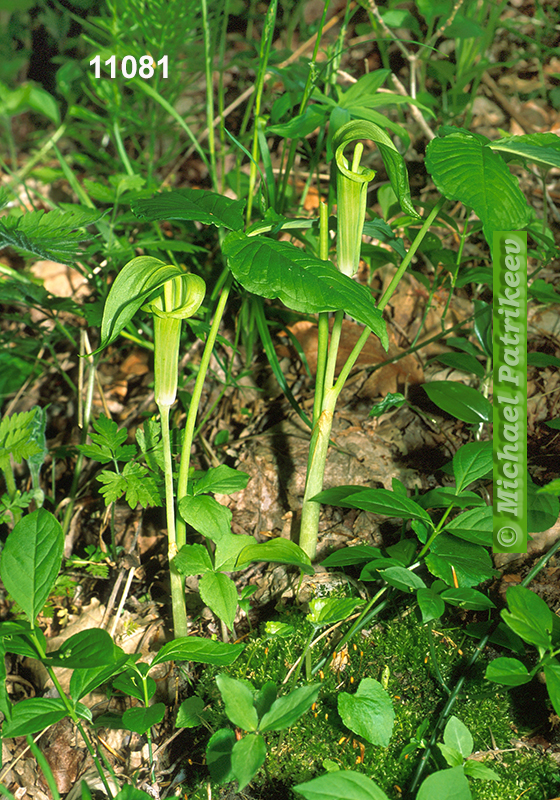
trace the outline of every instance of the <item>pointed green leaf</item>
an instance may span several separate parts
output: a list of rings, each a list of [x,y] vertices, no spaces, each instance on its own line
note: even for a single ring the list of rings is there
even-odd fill
[[[560,715],[560,663],[555,659],[554,659],[546,665],[545,664],[544,670],[548,692],[554,709],[557,715]]]
[[[2,728],[2,738],[12,738],[37,733],[61,720],[69,714],[61,698],[27,698],[13,706],[11,719],[4,721]]]
[[[422,616],[422,622],[425,623],[434,620],[439,619],[445,611],[445,603],[437,593],[431,589],[425,588],[419,588],[416,593],[419,606]]]
[[[189,496],[182,498],[179,503],[179,511],[183,519],[198,532],[216,542],[231,533],[232,512],[212,497],[200,495],[195,497]]]
[[[200,575],[213,570],[213,564],[209,553],[206,547],[201,544],[196,543],[191,545],[184,545],[179,551],[177,555],[174,559],[174,563],[181,575],[189,576]]]
[[[189,728],[196,727],[202,724],[202,714],[205,704],[201,697],[194,695],[183,701],[180,705],[175,723],[176,728],[187,727]]]
[[[460,420],[470,424],[479,424],[483,422],[491,422],[493,412],[491,403],[481,394],[473,388],[460,383],[441,381],[435,381],[422,385],[424,390],[435,405]]]
[[[266,757],[266,744],[262,736],[253,734],[249,734],[234,744],[232,751],[232,770],[238,782],[238,790],[240,793],[256,774],[265,761]]]
[[[463,722],[455,716],[451,716],[446,724],[444,732],[444,741],[447,746],[452,747],[459,751],[463,758],[468,758],[471,754],[473,750],[473,739],[471,733]]]
[[[431,175],[438,190],[449,200],[459,200],[466,206],[473,209],[483,224],[484,233],[487,241],[492,248],[493,232],[497,230],[521,230],[530,222],[530,211],[517,179],[513,177],[504,161],[488,146],[472,134],[457,131],[431,141],[426,150],[426,166]]]
[[[425,560],[426,565],[433,575],[443,580],[450,586],[454,586],[454,579],[451,567],[453,566],[460,587],[465,588],[473,587],[498,574],[493,568],[490,555],[486,549],[477,545],[443,534],[439,534],[432,544],[428,555]]]
[[[254,731],[257,729],[258,717],[256,709],[254,705],[254,689],[246,682],[234,679],[224,674],[220,674],[215,679],[224,702],[226,714],[229,720],[235,725],[245,731]]]
[[[378,336],[384,347],[388,348],[388,336],[382,314],[375,306],[370,290],[341,273],[329,262],[322,261],[286,242],[280,242],[264,237],[248,237],[240,233],[231,233],[224,241],[222,248],[234,276],[245,289],[267,299],[279,299],[291,309],[305,313],[314,313],[343,310]]]
[[[364,738],[370,743],[384,747],[388,747],[392,732],[395,715],[391,699],[380,683],[372,678],[363,678],[355,694],[351,695],[345,692],[340,693],[338,697],[338,710],[345,725],[354,733]]]
[[[222,494],[231,494],[246,488],[250,476],[246,473],[223,464],[218,467],[208,469],[205,473],[194,485],[193,493],[197,495],[202,493],[211,492]]]
[[[112,638],[104,629],[94,629],[81,631],[68,638],[57,651],[49,653],[47,664],[51,666],[63,667],[71,669],[101,667],[115,664],[115,648]]]
[[[151,663],[152,667],[159,663],[170,661],[190,661],[225,666],[229,665],[235,661],[244,648],[244,644],[231,644],[194,636],[187,636],[173,640],[162,647]]]
[[[467,486],[480,478],[492,473],[493,460],[492,459],[492,441],[485,442],[472,442],[462,446],[456,453],[453,459],[453,467],[456,483],[456,489],[457,493],[461,492]]]
[[[43,509],[39,509],[19,521],[9,535],[3,550],[0,562],[0,575],[6,589],[24,611],[30,623],[34,625],[36,617],[42,609],[56,580],[61,566],[64,543],[64,536],[60,524],[52,514]]]
[[[416,800],[457,800],[472,800],[472,796],[469,785],[462,766],[457,766],[452,768],[439,771],[428,776],[422,783],[416,796]]]
[[[494,603],[485,595],[471,588],[452,588],[441,593],[441,598],[451,605],[470,610],[485,610],[495,608]]]
[[[492,546],[493,540],[493,510],[491,506],[486,506],[478,508],[474,508],[459,515],[445,524],[445,530],[454,536],[476,544],[487,546]]]
[[[314,574],[314,569],[308,556],[295,542],[279,537],[270,541],[259,543],[253,542],[245,547],[240,553],[237,559],[236,568],[240,568],[246,564],[254,561],[283,563],[296,565],[307,574]]]
[[[513,586],[506,591],[506,600],[508,604],[509,610],[502,610],[501,615],[507,625],[525,641],[536,646],[547,649],[551,647],[551,635],[553,623],[553,617],[552,612],[546,603],[536,594],[523,586]]]
[[[237,609],[238,603],[238,596],[237,589],[234,582],[227,576],[220,572],[207,572],[200,578],[199,585],[199,590],[201,598],[206,605],[232,630]]]
[[[517,659],[502,657],[498,657],[491,662],[487,667],[485,674],[486,679],[508,686],[519,686],[531,682],[532,678],[524,664]]]
[[[243,228],[244,222],[243,212],[245,207],[245,200],[234,200],[211,191],[199,189],[184,188],[176,190],[158,193],[153,198],[133,201],[131,208],[136,216],[152,221],[174,219],[198,221],[204,224],[211,224],[225,227],[231,230],[239,230]]]
[[[268,731],[278,731],[289,727],[295,723],[299,717],[309,709],[317,699],[321,686],[318,684],[300,687],[292,691],[287,695],[277,698],[272,704],[269,711],[262,718],[259,725],[259,731],[263,732]]]
[[[340,506],[344,508],[356,508],[376,514],[382,514],[386,516],[407,519],[419,519],[431,521],[427,512],[412,500],[397,493],[383,489],[371,489],[366,487],[352,486],[343,486],[323,491],[311,499],[315,501]]]
[[[236,740],[234,731],[230,729],[218,729],[211,737],[208,743],[206,751],[206,761],[212,780],[220,784],[234,780],[235,776],[232,769],[232,751]]]

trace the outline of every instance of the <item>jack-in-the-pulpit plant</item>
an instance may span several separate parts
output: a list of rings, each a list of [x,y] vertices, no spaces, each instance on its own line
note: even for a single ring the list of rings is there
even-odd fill
[[[196,275],[184,272],[178,267],[165,264],[156,258],[141,256],[128,261],[115,280],[106,301],[101,330],[102,340],[99,350],[112,342],[140,307],[152,313],[154,322],[154,366],[155,400],[161,415],[168,536],[168,550],[170,569],[172,605],[175,636],[180,637],[188,635],[184,593],[184,579],[177,570],[173,560],[178,551],[176,536],[175,513],[175,500],[169,424],[169,412],[176,398],[178,379],[178,364],[181,328],[182,321],[195,314],[204,299],[206,287],[203,279]]]

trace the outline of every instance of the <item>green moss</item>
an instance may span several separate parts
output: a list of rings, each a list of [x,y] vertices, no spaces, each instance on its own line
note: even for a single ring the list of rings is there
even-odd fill
[[[372,778],[391,800],[398,800],[411,784],[421,752],[417,750],[407,758],[399,758],[424,719],[429,720],[428,738],[449,695],[439,680],[437,673],[449,688],[453,688],[476,644],[473,640],[464,639],[460,630],[436,626],[431,638],[437,669],[430,654],[430,632],[410,613],[395,620],[381,622],[356,637],[339,663],[339,669],[326,667],[312,679],[323,685],[316,706],[305,714],[288,731],[266,735],[268,756],[265,765],[242,795],[234,794],[229,797],[297,799],[290,787],[323,774],[325,759],[333,760],[342,769],[356,770]],[[524,800],[546,800],[560,793],[560,778],[554,762],[540,752],[513,748],[512,741],[519,737],[516,705],[510,692],[483,679],[485,664],[479,662],[452,712],[470,728],[476,753],[490,752],[483,762],[502,777],[501,783],[469,779],[474,800],[516,800],[523,793]],[[311,630],[302,613],[286,610],[279,619],[294,626],[293,636],[265,641],[259,634],[252,634],[241,657],[228,669],[205,667],[196,691],[212,706],[208,720],[212,729],[231,726],[223,711],[223,706],[214,678],[221,670],[238,679],[249,679],[257,689],[268,680],[274,680],[282,693],[292,687],[281,685],[298,657]],[[353,693],[365,676],[383,682],[392,699],[395,715],[393,734],[387,748],[372,745],[351,733],[342,723],[337,710],[337,698],[340,692]],[[333,643],[325,638],[313,651],[313,664],[332,650]],[[423,778],[432,771],[447,767],[437,747]],[[189,788],[189,799],[207,798],[207,790],[195,780]],[[203,746],[196,761],[203,762]],[[548,716],[542,703],[543,720]]]

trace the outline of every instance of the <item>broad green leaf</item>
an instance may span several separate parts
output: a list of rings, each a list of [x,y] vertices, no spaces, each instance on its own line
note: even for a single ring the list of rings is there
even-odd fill
[[[477,545],[457,539],[444,534],[439,534],[432,544],[428,555],[425,560],[426,565],[432,574],[444,581],[450,586],[454,585],[453,573],[451,567],[453,566],[460,588],[471,588],[498,574],[493,568],[490,555],[487,550]]]
[[[452,768],[439,771],[428,776],[422,783],[416,796],[416,800],[457,800],[472,800],[472,796],[467,779],[465,776],[462,766],[457,766]]]
[[[462,721],[453,715],[449,719],[444,730],[444,741],[447,746],[452,747],[459,751],[463,758],[468,758],[471,754],[473,750],[473,739],[471,733]]]
[[[210,492],[224,494],[228,495],[246,488],[250,476],[242,471],[234,469],[225,465],[220,465],[219,467],[208,469],[202,478],[195,483],[193,493],[196,495],[206,492]]]
[[[519,187],[517,179],[513,177],[503,160],[488,146],[471,134],[458,131],[431,141],[426,148],[426,166],[431,175],[438,190],[449,200],[459,200],[466,206],[473,209],[483,224],[484,236],[492,249],[493,231],[522,229],[530,222],[530,211],[525,198]]]
[[[245,731],[256,731],[258,723],[258,717],[256,709],[254,705],[254,691],[244,682],[231,678],[225,674],[221,674],[216,677],[216,681],[224,703],[227,717],[233,724]]]
[[[366,487],[352,486],[343,486],[323,491],[311,499],[317,502],[340,506],[346,508],[356,508],[378,514],[405,519],[421,519],[431,522],[430,518],[427,512],[414,501],[399,494],[385,489],[371,489]]]
[[[313,314],[320,312],[343,310],[378,336],[383,346],[388,349],[388,336],[382,314],[375,306],[370,290],[341,273],[329,262],[325,262],[309,255],[303,250],[288,243],[262,237],[248,237],[239,233],[231,233],[225,238],[222,248],[234,276],[245,289],[267,299],[279,299],[292,310]]]
[[[470,610],[483,610],[495,608],[495,604],[487,597],[483,594],[471,588],[453,588],[441,592],[441,598],[451,605]]]
[[[114,645],[114,663],[101,667],[94,667],[86,669],[74,669],[70,682],[70,694],[75,703],[98,687],[109,681],[113,677],[126,669],[131,660],[136,658],[125,654],[122,649]]]
[[[180,268],[172,265],[166,265],[161,260],[148,256],[139,256],[128,262],[119,273],[111,287],[109,294],[105,303],[101,328],[101,344],[96,352],[106,347],[115,340],[124,327],[130,322],[135,314],[149,297],[158,290],[169,280],[185,274]]]
[[[232,664],[244,649],[244,644],[231,644],[194,636],[177,638],[163,646],[152,661],[152,667],[159,663],[170,661],[190,661],[225,666]]]
[[[441,752],[447,764],[452,767],[459,766],[463,765],[463,757],[459,751],[455,748],[450,746],[443,743],[438,743],[437,745]]]
[[[192,728],[202,724],[202,715],[205,705],[204,701],[199,697],[195,695],[188,698],[181,703],[177,715],[175,726],[179,728],[184,727]]]
[[[486,506],[478,508],[474,508],[459,515],[445,524],[445,530],[452,535],[470,542],[484,546],[492,546],[493,540],[493,510],[491,506]]]
[[[535,366],[539,368],[544,368],[549,366],[560,367],[560,358],[546,353],[531,352],[527,354],[527,361],[528,365]]]
[[[295,542],[279,537],[270,541],[259,543],[254,542],[243,548],[238,557],[236,564],[236,568],[240,568],[248,563],[255,561],[268,562],[274,562],[290,564],[297,566],[307,574],[314,574],[314,569],[308,556]]]
[[[42,609],[56,580],[61,566],[64,543],[64,536],[60,524],[52,514],[41,508],[22,518],[8,536],[0,561],[0,575],[6,589],[23,610],[32,626],[37,616]]]
[[[422,616],[422,622],[425,623],[440,618],[443,614],[445,610],[445,603],[440,596],[436,592],[429,588],[419,588],[416,593],[419,606]]]
[[[211,737],[208,743],[206,751],[206,761],[212,780],[220,784],[234,780],[235,776],[232,769],[232,752],[236,739],[234,731],[230,729],[218,729]]]
[[[183,545],[173,560],[176,567],[181,575],[189,576],[200,575],[213,570],[213,564],[209,553],[207,549],[204,545],[195,543],[191,545]]]
[[[319,684],[312,684],[295,689],[288,694],[278,698],[273,702],[268,712],[264,714],[259,724],[259,731],[263,732],[270,731],[278,731],[289,727],[295,723],[300,716],[310,709],[313,704],[317,699],[321,688]]]
[[[556,714],[560,715],[560,663],[556,659],[545,665],[544,670],[549,696]]]
[[[309,602],[310,613],[305,616],[313,625],[318,626],[332,625],[350,616],[358,605],[362,605],[363,601],[357,598],[318,597]]]
[[[366,545],[355,545],[357,546],[344,547],[331,554],[321,561],[321,566],[327,566],[331,567],[338,566],[346,566],[368,562],[381,556],[381,549]]]
[[[68,711],[61,698],[29,698],[21,701],[12,707],[11,719],[4,721],[2,728],[2,738],[12,738],[36,733],[58,722],[68,715]]]
[[[179,511],[183,519],[198,532],[216,542],[231,533],[232,511],[211,497],[204,494],[197,496],[185,496],[179,503]]]
[[[390,741],[395,717],[392,702],[388,694],[379,682],[370,678],[364,678],[354,695],[343,692],[338,695],[338,710],[345,725],[354,733],[364,738],[372,744],[387,747]]]
[[[468,443],[459,448],[453,459],[453,469],[455,477],[457,493],[461,492],[466,487],[480,478],[492,473],[493,460],[492,459],[492,441],[485,442],[474,442]]]
[[[525,641],[538,647],[548,649],[551,645],[551,634],[553,623],[552,612],[546,603],[540,597],[530,590],[521,586],[513,586],[507,590],[506,595],[509,611],[502,610],[501,615],[506,624]]]
[[[122,721],[124,727],[140,735],[144,735],[153,725],[158,724],[162,721],[165,715],[166,707],[164,703],[157,703],[151,706],[143,708],[139,707],[131,708],[127,709],[123,714]]]
[[[176,219],[197,221],[202,223],[225,227],[231,230],[239,230],[243,228],[244,222],[243,212],[245,207],[245,200],[234,200],[213,192],[200,189],[183,188],[176,190],[158,193],[153,198],[134,201],[131,206],[133,213],[137,216],[150,221]]]
[[[483,422],[491,422],[493,413],[491,404],[485,397],[473,388],[460,383],[440,381],[423,384],[424,389],[433,403],[443,410],[462,421],[471,424],[479,424]]]
[[[519,157],[525,161],[549,168],[553,167],[560,168],[560,138],[553,132],[539,132],[532,134],[513,136],[491,141],[487,146],[493,150]]]
[[[234,744],[231,757],[232,770],[238,782],[238,790],[240,793],[256,774],[265,761],[266,757],[266,744],[262,736],[254,734],[249,734]]]
[[[530,682],[532,679],[526,667],[519,660],[505,657],[498,657],[491,662],[487,667],[485,674],[486,679],[508,686],[519,686]]]
[[[380,576],[390,585],[402,590],[400,591],[411,593],[418,589],[425,588],[425,583],[420,577],[411,571],[401,566],[393,566],[379,571]]]
[[[387,795],[370,779],[363,774],[347,770],[339,770],[331,772],[305,783],[299,784],[293,787],[293,791],[301,795],[308,800],[357,800],[388,800]]]
[[[214,571],[203,574],[199,581],[199,592],[202,600],[226,625],[232,631],[239,599],[236,586],[232,579],[220,572],[212,572]]]
[[[112,638],[105,630],[95,628],[81,631],[67,639],[57,651],[49,653],[48,662],[50,666],[64,667],[73,669],[80,668],[90,668],[114,665],[115,661],[115,648]]]

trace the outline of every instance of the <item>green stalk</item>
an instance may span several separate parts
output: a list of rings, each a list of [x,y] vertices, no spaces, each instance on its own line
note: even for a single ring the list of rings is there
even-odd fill
[[[226,305],[233,278],[230,272],[226,281],[217,305],[215,314],[205,346],[192,395],[184,431],[181,454],[181,459],[177,489],[177,503],[187,495],[191,449],[193,441],[197,414],[204,383],[213,349]],[[177,520],[177,530],[176,534],[177,544],[179,550],[186,542],[186,525],[180,516]]]
[[[412,258],[422,242],[429,228],[444,204],[446,198],[442,197],[434,207],[426,219],[410,248],[382,297],[377,305],[378,310],[383,310],[396,288],[412,259]]]

